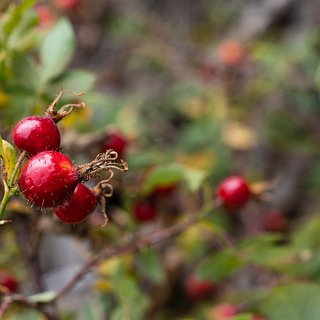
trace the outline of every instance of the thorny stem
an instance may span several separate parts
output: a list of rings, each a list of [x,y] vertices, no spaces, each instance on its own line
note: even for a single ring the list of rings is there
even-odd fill
[[[20,167],[22,162],[27,154],[24,150],[20,155],[15,165],[12,175],[10,176],[8,184],[3,180],[4,188],[4,194],[0,204],[0,221],[2,220],[7,204],[11,197],[15,194],[16,190],[15,185],[14,187],[15,181],[15,179]]]

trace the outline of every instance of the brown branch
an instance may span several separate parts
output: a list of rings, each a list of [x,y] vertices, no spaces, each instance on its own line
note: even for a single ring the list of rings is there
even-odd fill
[[[166,228],[152,233],[146,234],[137,233],[122,241],[117,244],[112,244],[91,258],[70,280],[53,298],[43,303],[35,302],[24,296],[15,294],[13,295],[6,295],[0,305],[0,317],[5,313],[12,303],[18,303],[27,307],[36,309],[44,315],[48,320],[57,320],[56,316],[48,311],[46,308],[52,306],[59,299],[63,297],[71,291],[80,280],[86,276],[88,272],[102,260],[108,258],[115,257],[134,252],[163,241],[171,239],[177,236],[194,224],[199,222],[213,209],[221,205],[217,202],[214,206],[210,205],[205,208],[198,214],[190,214],[189,218],[183,221]],[[229,240],[224,238],[225,244],[233,247],[233,245]]]
[[[194,224],[200,221],[204,216],[200,214],[198,215],[193,215],[188,219],[184,221],[153,233],[145,235],[135,235],[117,245],[113,245],[106,247],[103,251],[99,253],[86,263],[75,275],[56,295],[55,300],[57,300],[65,295],[89,272],[91,268],[97,265],[101,260],[113,257],[119,256],[139,250],[149,246],[154,245],[162,241],[170,239],[179,235],[189,227]]]

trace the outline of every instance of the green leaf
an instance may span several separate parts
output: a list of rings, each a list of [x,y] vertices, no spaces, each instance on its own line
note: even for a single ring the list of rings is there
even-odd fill
[[[47,303],[52,301],[56,296],[56,292],[54,291],[47,291],[45,292],[44,292],[30,296],[29,299],[30,301],[40,303]]]
[[[198,265],[197,274],[200,279],[208,279],[217,282],[221,281],[230,276],[240,267],[242,266],[242,262],[235,254],[235,253],[229,250],[224,250],[213,255],[203,260],[199,266]]]
[[[278,271],[286,271],[288,267],[292,264],[296,262],[298,251],[291,246],[287,245],[279,245],[278,242],[281,238],[281,235],[273,234],[263,234],[246,239],[240,244],[239,248],[242,253],[242,259],[248,263],[252,263],[266,267],[271,268]]]
[[[14,168],[17,160],[17,156],[15,148],[9,143],[5,140],[3,140],[0,135],[0,157],[2,158],[3,162],[3,166],[4,176],[7,182],[9,181],[14,171]]]
[[[129,315],[131,320],[138,320],[142,319],[145,312],[149,304],[149,300],[143,293],[139,287],[136,279],[127,271],[124,263],[119,265],[117,269],[114,273],[112,279],[112,286],[114,289],[114,293],[119,303],[119,307],[116,312],[116,315],[112,317],[112,319],[126,319]],[[120,318],[120,314],[122,315],[126,315],[126,317]]]
[[[268,319],[277,320],[300,320],[304,319],[311,320],[319,320],[320,310],[320,288],[318,285],[307,283],[298,283],[276,288],[275,288],[267,298],[263,302],[260,309],[261,309],[262,313],[266,315]]]
[[[160,283],[164,281],[165,279],[165,275],[161,259],[157,251],[151,248],[147,248],[138,253],[138,264],[143,272],[145,276],[155,283]]]
[[[75,43],[74,34],[72,27],[70,23],[67,19],[60,19],[59,21],[46,37],[42,44],[40,48],[40,58],[42,66],[41,73],[41,82],[44,84],[48,83],[49,81],[58,76],[63,72],[71,60],[74,52]]]
[[[187,167],[185,167],[184,173],[184,177],[191,191],[195,192],[196,191],[200,188],[203,182],[207,175],[208,174],[204,171],[199,169],[195,169]]]
[[[69,72],[59,80],[56,86],[56,88],[50,88],[52,93],[53,90],[54,92],[58,91],[61,87],[61,85],[65,88],[72,91],[76,92],[76,93],[84,91],[88,91],[92,89],[95,83],[96,79],[94,74],[85,70],[79,70],[81,69],[77,70],[74,70]]]
[[[143,188],[145,192],[149,192],[155,188],[160,186],[163,187],[168,186],[179,183],[185,181],[189,187],[192,191],[196,191],[201,185],[203,181],[207,174],[202,170],[195,169],[182,165],[175,163],[168,163],[170,164],[160,165],[157,167],[150,173],[145,182]]]
[[[18,5],[11,6],[7,13],[1,21],[0,28],[1,29],[3,30],[5,39],[7,39],[12,32],[19,24],[21,20],[24,16],[25,11],[32,7],[36,2],[36,0],[24,0]]]
[[[230,320],[251,320],[253,319],[252,315],[248,314],[241,314],[243,315],[238,315],[234,317],[230,318]]]
[[[145,182],[143,188],[146,192],[148,192],[152,190],[156,187],[163,186],[168,186],[182,181],[184,177],[184,170],[182,166],[178,164],[172,163],[164,165],[162,165],[157,167],[150,173]]]
[[[318,215],[315,215],[315,216],[309,219],[303,224],[293,233],[292,238],[293,246],[300,249],[307,249],[318,248],[320,244],[320,240],[319,236],[320,232],[320,219]]]
[[[24,54],[20,54],[15,56],[13,62],[13,70],[15,77],[15,84],[23,89],[34,92],[39,86],[39,74],[36,63],[33,58]]]

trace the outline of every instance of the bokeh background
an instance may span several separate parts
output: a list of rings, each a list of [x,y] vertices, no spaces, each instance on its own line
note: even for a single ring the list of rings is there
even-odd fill
[[[2,273],[14,277],[18,283],[17,291],[27,296],[61,289],[83,264],[104,248],[139,233],[155,233],[192,215],[207,213],[202,222],[193,225],[180,235],[143,250],[100,261],[51,312],[58,319],[182,319],[222,319],[319,320],[320,232],[319,206],[320,172],[318,147],[320,139],[319,67],[320,39],[320,6],[317,0],[197,0],[93,0],[11,1],[1,0],[0,6],[0,125],[2,138],[12,142],[12,128],[23,117],[44,112],[61,88],[86,93],[79,97],[67,92],[61,104],[85,101],[86,108],[74,112],[60,123],[63,150],[77,165],[92,160],[96,154],[111,146],[128,162],[129,172],[115,174],[114,193],[105,205],[110,221],[102,228],[103,218],[100,207],[83,223],[69,226],[59,221],[50,211],[28,206],[22,197],[15,197],[9,205],[5,216],[13,222],[0,227],[0,265]],[[240,175],[248,181],[255,196],[241,209],[231,212],[222,207],[214,208],[217,186],[226,177],[234,174]],[[17,304],[9,309],[3,319],[46,319],[40,312]]]

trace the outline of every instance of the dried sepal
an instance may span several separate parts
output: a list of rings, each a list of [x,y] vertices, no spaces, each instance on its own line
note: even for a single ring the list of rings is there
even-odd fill
[[[68,104],[63,106],[58,110],[57,109],[57,105],[61,99],[64,93],[66,92],[70,93],[75,96],[81,96],[85,93],[84,92],[78,93],[76,93],[70,90],[68,90],[61,88],[59,93],[57,96],[49,106],[46,111],[46,115],[47,115],[53,119],[56,123],[60,121],[62,119],[70,114],[74,109],[75,108],[82,108],[86,107],[84,102]]]

